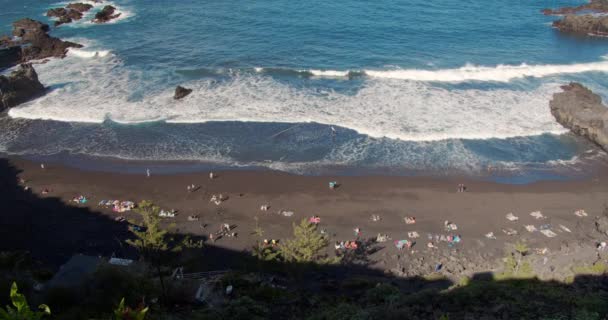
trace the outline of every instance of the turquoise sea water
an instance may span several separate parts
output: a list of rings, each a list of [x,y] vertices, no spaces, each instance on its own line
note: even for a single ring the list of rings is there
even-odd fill
[[[552,94],[568,81],[579,81],[606,97],[608,39],[561,35],[549,25],[554,18],[541,15],[540,9],[582,3],[578,1],[363,1],[173,1],[107,0],[122,12],[120,20],[104,25],[91,24],[90,15],[81,21],[51,30],[53,35],[86,45],[82,49],[70,51],[67,58],[35,66],[41,79],[51,90],[48,95],[11,110],[8,117],[0,118],[0,128],[9,133],[0,137],[0,151],[15,154],[70,157],[93,156],[140,160],[186,160],[221,166],[256,166],[309,174],[344,171],[406,173],[410,172],[483,174],[491,170],[506,175],[541,176],[546,172],[575,171],[590,162],[604,161],[604,155],[595,147],[568,134],[551,116],[548,104]],[[10,33],[10,22],[25,16],[47,21],[44,11],[68,2],[0,0],[0,33]],[[195,89],[193,93],[182,101],[173,101],[172,94],[176,84]]]

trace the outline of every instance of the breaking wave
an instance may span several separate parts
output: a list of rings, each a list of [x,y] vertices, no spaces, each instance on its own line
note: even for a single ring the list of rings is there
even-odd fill
[[[115,56],[104,51],[77,51],[76,56],[69,56],[63,60],[54,60],[39,67],[41,81],[53,89],[50,93],[36,100],[10,110],[9,115],[14,118],[41,119],[69,122],[101,123],[106,120],[127,124],[160,121],[175,123],[199,123],[217,121],[317,123],[341,126],[372,137],[385,137],[410,141],[431,141],[451,139],[492,139],[566,132],[556,123],[547,106],[552,94],[560,89],[557,83],[549,83],[528,91],[505,89],[482,90],[478,89],[446,89],[423,82],[388,79],[369,79],[354,93],[344,93],[305,87],[297,88],[276,80],[272,77],[255,73],[237,74],[225,81],[195,80],[185,84],[195,90],[191,95],[180,101],[173,100],[173,88],[168,88],[162,78],[148,77],[141,71],[129,71]],[[96,59],[80,59],[84,57],[100,57]],[[147,92],[139,97],[133,93]]]

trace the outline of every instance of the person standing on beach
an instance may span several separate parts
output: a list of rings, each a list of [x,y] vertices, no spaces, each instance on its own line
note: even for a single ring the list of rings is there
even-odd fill
[[[148,177],[150,177],[150,169],[146,169],[147,178]]]
[[[40,169],[45,169],[45,167],[44,163],[41,163],[40,167],[42,168]]]

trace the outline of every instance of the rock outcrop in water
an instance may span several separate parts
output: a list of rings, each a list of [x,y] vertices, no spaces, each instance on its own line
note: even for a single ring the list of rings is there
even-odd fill
[[[97,12],[94,19],[93,20],[94,23],[105,23],[111,20],[118,18],[121,14],[116,12],[116,8],[110,5],[106,5],[101,11]]]
[[[553,22],[553,26],[560,30],[560,31],[585,35],[608,36],[608,16],[579,15],[566,15],[563,19]]]
[[[185,88],[181,86],[177,86],[175,90],[174,97],[175,100],[178,100],[183,98],[190,94],[193,90],[191,89]]]
[[[13,29],[12,34],[15,38],[6,37],[0,38],[0,49],[3,53],[0,56],[0,64],[6,67],[10,67],[20,63],[27,62],[31,60],[43,59],[53,57],[64,58],[69,47],[80,48],[82,45],[62,40],[48,35],[49,26],[38,21],[26,18],[13,22]],[[13,47],[19,47],[18,57],[14,56],[17,49]]]
[[[578,13],[582,11],[591,11],[600,13],[603,12],[608,12],[608,0],[592,0],[588,3],[575,7],[565,7],[557,9],[551,9],[547,8],[542,10],[542,13],[546,15],[561,15],[574,14]]]
[[[67,9],[75,10],[81,13],[83,13],[88,11],[93,7],[91,4],[83,3],[71,3],[66,6]]]
[[[54,26],[58,26],[62,24],[69,23],[73,22],[73,20],[80,20],[83,15],[81,12],[75,10],[63,8],[55,8],[47,11],[47,17],[56,17],[59,19],[55,21]]]
[[[0,75],[0,112],[41,95],[45,92],[44,86],[39,82],[37,74],[31,64],[22,64],[19,69],[12,72],[9,77]]]
[[[559,123],[573,132],[588,139],[608,151],[608,108],[602,104],[601,97],[580,84],[576,83],[571,83],[568,85],[562,86],[563,92],[554,94],[552,101],[550,103],[551,112]]]
[[[79,3],[70,3],[64,8],[59,8],[49,9],[46,14],[49,17],[55,17],[59,19],[53,24],[56,26],[67,23],[71,23],[75,20],[79,20],[83,17],[83,13],[89,10],[93,7],[91,4]]]

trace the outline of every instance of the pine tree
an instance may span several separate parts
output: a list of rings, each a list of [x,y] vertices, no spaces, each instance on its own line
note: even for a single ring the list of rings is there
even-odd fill
[[[281,255],[285,261],[290,262],[304,263],[317,262],[322,262],[325,257],[322,253],[329,243],[328,239],[317,231],[317,227],[316,224],[311,223],[304,218],[299,225],[293,224],[294,234],[294,239],[288,240],[278,246],[281,254]]]
[[[149,201],[143,201],[140,202],[134,211],[142,216],[142,228],[131,228],[131,231],[136,238],[132,240],[125,240],[128,244],[136,248],[142,256],[144,260],[148,260],[152,259],[161,252],[168,250],[168,245],[166,237],[168,235],[166,230],[161,229],[159,216],[160,208]]]
[[[130,228],[131,232],[135,235],[135,240],[127,239],[126,243],[136,248],[145,262],[156,269],[157,274],[159,278],[164,301],[166,301],[166,290],[163,275],[161,269],[169,251],[169,241],[166,230],[163,230],[160,226],[160,220],[159,216],[160,208],[149,201],[143,201],[140,202],[134,211],[142,216],[142,226],[139,228]],[[176,247],[170,251],[176,251],[182,248]]]

